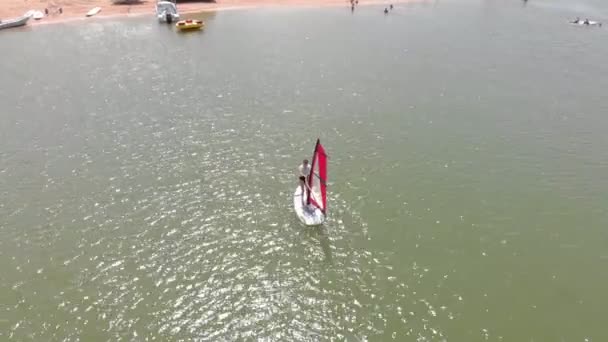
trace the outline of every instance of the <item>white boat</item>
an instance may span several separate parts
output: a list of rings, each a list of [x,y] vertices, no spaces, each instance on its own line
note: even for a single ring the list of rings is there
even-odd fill
[[[44,18],[44,13],[41,11],[33,10],[27,11],[24,15],[32,18],[36,20],[40,20],[40,19]]]
[[[175,3],[168,1],[159,1],[156,5],[156,12],[159,22],[164,22],[171,23],[174,21],[178,21],[180,17],[177,10]]]
[[[101,11],[101,7],[96,7],[92,9],[86,13],[86,16],[89,17],[93,16],[97,14]]]
[[[569,23],[573,25],[586,26],[602,26],[602,23],[597,21],[588,21],[588,23],[585,23],[585,21],[581,20],[577,21],[574,21]]]
[[[6,20],[4,21],[0,21],[0,29],[4,29],[8,28],[17,27],[25,25],[30,18],[30,16],[23,16],[18,18]]]
[[[327,210],[327,162],[328,158],[322,145],[318,139],[313,154],[310,173],[307,179],[307,188],[302,194],[302,186],[298,185],[295,191],[293,201],[296,214],[302,223],[308,226],[314,226],[321,225],[325,221]]]

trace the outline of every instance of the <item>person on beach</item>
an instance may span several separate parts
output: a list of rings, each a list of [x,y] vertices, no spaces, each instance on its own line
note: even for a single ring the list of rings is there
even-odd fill
[[[384,9],[384,14],[388,14],[388,12],[389,12],[387,8]]]
[[[393,10],[394,6],[393,8],[393,4],[390,4],[390,10]]]
[[[301,190],[303,204],[305,204],[304,201],[305,196],[307,187],[306,183],[308,179],[307,179],[310,173],[311,168],[307,159],[304,159],[302,163],[298,168],[299,174],[299,180],[302,191]]]

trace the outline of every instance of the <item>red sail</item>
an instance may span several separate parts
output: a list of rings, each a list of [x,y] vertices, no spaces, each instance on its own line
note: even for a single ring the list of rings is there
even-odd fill
[[[327,156],[324,149],[319,140],[317,140],[312,160],[310,174],[308,178],[310,191],[308,193],[308,203],[313,205],[320,209],[325,214],[327,207],[327,197],[326,193],[327,187]]]

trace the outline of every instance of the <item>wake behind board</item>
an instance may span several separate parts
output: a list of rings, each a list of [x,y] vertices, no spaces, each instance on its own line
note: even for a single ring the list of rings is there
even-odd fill
[[[323,224],[325,217],[322,211],[318,208],[312,205],[306,203],[306,197],[303,198],[301,186],[297,186],[293,197],[294,203],[294,207],[296,214],[302,223],[308,226],[314,226]]]
[[[584,26],[602,26],[602,23],[597,21],[589,21],[589,23],[587,24],[584,23],[584,21],[580,21],[578,22],[571,22],[569,23],[573,25]]]

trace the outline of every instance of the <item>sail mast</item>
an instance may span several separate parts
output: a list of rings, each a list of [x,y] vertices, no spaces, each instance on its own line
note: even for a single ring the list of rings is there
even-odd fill
[[[315,148],[312,160],[311,169],[308,182],[309,188],[309,192],[307,196],[307,204],[315,207],[321,210],[324,214],[326,213],[327,199],[327,160],[328,158],[322,145],[318,138]]]
[[[318,162],[317,157],[317,150],[320,143],[320,139],[317,139],[317,141],[313,153],[310,171],[308,178],[308,186],[307,201],[307,205],[310,205],[311,201],[311,196],[313,189],[314,184],[313,180],[315,167]]]

